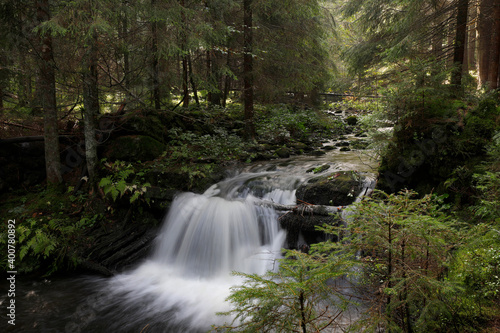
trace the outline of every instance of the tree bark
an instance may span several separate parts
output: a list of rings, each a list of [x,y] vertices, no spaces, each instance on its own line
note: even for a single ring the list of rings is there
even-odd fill
[[[460,87],[462,82],[462,73],[464,64],[465,46],[466,39],[467,33],[467,28],[468,6],[469,0],[459,0],[458,3],[456,32],[455,36],[454,47],[454,54],[453,58],[454,68],[452,74],[451,84]]]
[[[41,95],[41,104],[44,114],[44,129],[46,176],[48,184],[57,184],[62,182],[58,130],[58,124],[55,79],[52,39],[50,32],[39,32],[39,80]],[[36,2],[37,10],[37,18],[39,23],[50,20],[50,12],[48,0],[39,0]]]
[[[477,30],[478,48],[478,63],[479,83],[482,88],[489,84],[488,80],[489,76],[490,59],[492,22],[491,13],[493,0],[480,0],[478,14],[478,26]]]
[[[95,172],[97,165],[97,142],[95,134],[96,128],[95,124],[97,115],[99,112],[98,79],[98,61],[97,46],[98,36],[96,30],[91,31],[87,49],[83,61],[84,66],[83,71],[83,87],[84,117],[84,125],[85,147],[86,161],[89,175],[90,183],[95,182]]]
[[[469,6],[469,26],[467,40],[467,50],[466,55],[467,53],[467,59],[466,63],[467,67],[467,71],[475,69],[476,65],[476,41],[477,19],[477,7],[474,3],[472,6]]]
[[[229,94],[231,83],[231,79],[230,75],[226,74],[225,76],[224,85],[224,89],[222,101],[222,106],[225,107],[226,107],[227,99]],[[231,52],[228,52],[227,54],[226,65],[229,71],[231,56],[230,58]]]
[[[161,102],[159,82],[159,68],[158,45],[158,23],[154,19],[151,25],[152,41],[151,49],[152,53],[152,87],[154,107],[156,110],[161,109]],[[151,0],[151,4],[154,11],[155,9],[156,0]]]
[[[189,93],[189,89],[188,82],[189,84],[188,77],[189,79],[188,70],[188,62],[187,55],[183,55],[182,58],[182,77],[183,97],[183,107],[187,108],[188,107],[189,107],[190,98]]]
[[[245,132],[245,136],[247,140],[252,141],[255,139],[254,114],[253,77],[253,56],[252,52],[253,36],[253,25],[252,0],[243,0],[244,22],[244,50],[243,68],[244,88],[243,94],[244,106]]]
[[[497,89],[498,87],[499,68],[500,54],[500,3],[496,1],[493,8],[493,22],[492,41],[490,57],[491,57],[490,62],[488,79],[489,85],[491,89]]]
[[[194,80],[193,70],[192,66],[191,57],[192,56],[188,55],[188,63],[189,77],[190,81],[193,91],[194,98],[197,106],[201,105],[200,104],[198,96],[197,88],[196,84]]]
[[[183,107],[188,108],[190,100],[189,92],[189,82],[188,63],[187,48],[186,41],[188,37],[187,34],[187,24],[185,14],[184,12],[185,8],[185,0],[180,0],[181,10],[181,46],[180,44],[182,55],[182,77],[183,99]]]

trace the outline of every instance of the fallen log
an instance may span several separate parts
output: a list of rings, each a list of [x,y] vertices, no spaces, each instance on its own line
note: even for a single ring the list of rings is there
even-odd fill
[[[0,145],[5,144],[24,143],[31,142],[44,141],[44,136],[26,136],[22,137],[17,137],[4,139],[0,139]],[[60,141],[62,139],[71,139],[76,137],[77,136],[65,135],[60,135],[59,137]]]
[[[260,206],[264,206],[273,208],[277,211],[290,211],[295,214],[306,215],[312,215],[329,216],[333,214],[341,212],[344,207],[342,206],[335,206],[317,205],[307,204],[289,205],[285,205],[265,200],[258,200],[254,203]]]

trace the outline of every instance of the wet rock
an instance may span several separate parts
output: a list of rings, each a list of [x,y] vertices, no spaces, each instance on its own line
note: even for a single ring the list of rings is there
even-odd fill
[[[306,244],[311,244],[323,241],[325,241],[328,236],[324,233],[316,230],[316,226],[331,225],[338,225],[340,220],[338,215],[323,216],[319,215],[313,215],[305,213],[304,214],[296,213],[294,214],[290,213],[286,213],[279,218],[280,226],[287,231],[287,238],[286,240],[287,248],[297,248],[300,246],[299,241],[299,234],[305,243]]]
[[[351,149],[347,147],[341,147],[340,150],[342,152],[351,151]]]
[[[311,204],[318,205],[345,206],[351,204],[355,199],[360,189],[359,176],[353,172],[341,172],[327,175],[314,178],[307,183],[300,186],[297,190],[296,195],[298,199]]]
[[[319,150],[313,150],[315,151],[311,151],[309,154],[313,156],[321,156],[326,154],[325,151]]]
[[[290,157],[290,151],[289,149],[285,147],[282,147],[275,151],[275,154],[280,158],[286,158]]]
[[[325,164],[318,167],[314,168],[312,168],[307,170],[307,173],[311,173],[318,174],[323,172],[329,169],[331,165]]]
[[[89,240],[91,245],[86,252],[82,253],[81,257],[86,259],[79,265],[80,269],[92,271],[100,274],[107,275],[117,272],[135,263],[149,254],[158,230],[156,226],[158,221],[152,217],[144,215],[133,216],[132,210],[129,210],[127,214],[119,222],[109,223],[106,225],[102,225],[91,231]]]
[[[289,146],[296,150],[306,150],[308,149],[308,145],[302,142],[292,142],[294,143],[290,143]]]
[[[351,147],[354,149],[366,149],[369,145],[370,143],[368,141],[364,140],[356,140],[351,142]]]
[[[338,142],[334,145],[337,147],[347,147],[351,144],[347,141],[341,141],[343,142]]]

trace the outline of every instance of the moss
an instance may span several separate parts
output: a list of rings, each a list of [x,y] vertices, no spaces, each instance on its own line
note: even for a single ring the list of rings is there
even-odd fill
[[[356,116],[350,116],[346,118],[346,122],[348,125],[355,126],[357,124],[358,120]]]
[[[169,117],[163,116],[159,114],[155,111],[144,110],[140,111],[132,112],[124,116],[122,127],[128,132],[132,134],[146,135],[151,137],[163,143],[165,139],[165,132],[169,127],[171,120]]]
[[[290,157],[290,151],[289,149],[285,147],[282,147],[277,150],[276,150],[275,154],[280,158],[286,158]]]
[[[355,200],[359,187],[359,176],[353,172],[337,172],[339,173],[330,174],[314,178],[307,183],[299,187],[297,191],[297,198],[308,203],[319,205],[345,206],[350,204]]]
[[[131,161],[135,162],[140,161],[147,161],[155,159],[163,153],[165,149],[165,145],[152,137],[140,135],[133,135],[131,136],[124,136],[114,139],[109,145],[104,155],[111,160],[116,160]]]

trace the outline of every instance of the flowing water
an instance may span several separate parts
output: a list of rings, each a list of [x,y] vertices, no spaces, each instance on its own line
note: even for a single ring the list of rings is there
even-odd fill
[[[299,185],[315,175],[304,171],[323,164],[331,165],[328,172],[352,170],[369,172],[374,165],[355,152],[331,152],[322,157],[300,157],[254,165],[213,186],[203,194],[184,193],[176,197],[157,237],[155,250],[146,261],[139,263],[136,268],[111,278],[86,277],[37,282],[18,281],[17,316],[16,327],[9,326],[8,332],[201,332],[209,330],[212,324],[221,324],[231,319],[215,314],[231,309],[225,299],[229,295],[231,286],[242,284],[240,279],[230,274],[233,270],[249,273],[261,273],[275,269],[287,234],[279,228],[278,216],[274,209],[255,203],[265,201],[288,205],[296,204],[295,191]],[[372,186],[373,181],[368,177],[364,187],[365,192]]]

